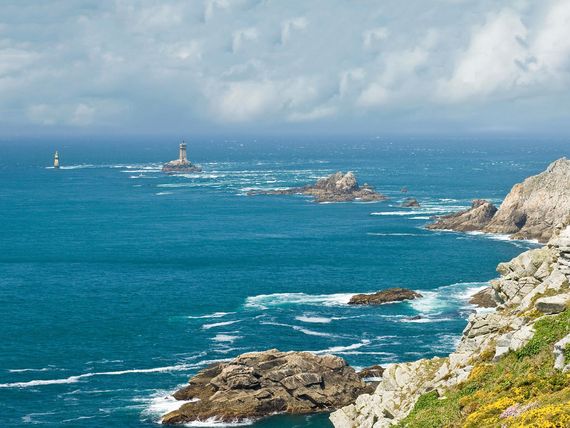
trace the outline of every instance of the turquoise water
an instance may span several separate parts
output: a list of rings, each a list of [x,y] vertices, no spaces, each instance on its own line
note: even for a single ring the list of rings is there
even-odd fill
[[[431,216],[468,206],[471,199],[480,197],[499,202],[515,182],[543,170],[549,162],[567,153],[564,145],[524,145],[524,151],[512,143],[464,142],[303,141],[198,141],[190,147],[190,157],[203,165],[204,173],[168,177],[159,171],[160,163],[176,156],[176,145],[156,142],[3,143],[0,161],[0,412],[0,426],[48,425],[87,427],[152,427],[173,404],[167,396],[204,365],[249,351],[271,348],[335,353],[358,367],[448,354],[452,350],[471,310],[466,296],[496,276],[495,265],[533,246],[530,242],[507,241],[501,237],[426,231],[423,227]],[[315,204],[302,196],[244,196],[249,189],[301,185],[338,170],[349,170],[391,198],[384,203]],[[350,294],[374,291],[397,285],[420,291],[425,297],[416,301],[375,307],[349,307],[346,303]],[[329,427],[326,415],[308,417],[278,417],[255,423],[257,427]],[[405,196],[417,197],[423,207],[411,210],[397,206]],[[63,169],[47,168],[54,150],[59,148]],[[399,191],[405,185],[410,192],[406,195]],[[421,321],[408,319],[421,314]]]

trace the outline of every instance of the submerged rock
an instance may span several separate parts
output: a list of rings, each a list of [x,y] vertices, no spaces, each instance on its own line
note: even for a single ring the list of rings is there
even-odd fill
[[[247,193],[250,195],[280,195],[299,194],[313,196],[315,202],[344,202],[357,200],[364,201],[379,201],[387,199],[384,195],[376,192],[373,187],[367,184],[359,185],[353,172],[338,172],[327,177],[319,179],[314,185],[310,185],[286,189],[265,191],[254,191]]]
[[[205,420],[211,418],[224,422],[235,422],[250,418],[258,418],[281,412],[303,414],[333,410],[353,402],[360,393],[371,392],[371,387],[366,385],[356,373],[342,358],[330,355],[317,355],[307,352],[282,352],[274,350],[244,354],[230,361],[213,365],[201,371],[189,381],[189,385],[176,392],[173,396],[178,400],[196,400],[183,404],[180,408],[165,415],[162,420],[162,424],[174,424]]]
[[[471,208],[460,212],[437,217],[436,222],[425,226],[429,229],[464,231],[475,231],[483,229],[491,220],[497,211],[497,208],[491,203],[485,200],[473,200]]]
[[[190,162],[186,160],[177,159],[169,162],[165,163],[162,168],[162,172],[171,173],[186,173],[201,172],[203,168]]]
[[[407,198],[402,202],[401,206],[404,207],[410,208],[413,207],[420,207],[420,203],[414,198]]]
[[[369,294],[359,294],[352,296],[348,304],[353,305],[376,305],[414,299],[422,297],[422,295],[412,290],[401,288],[392,288]]]

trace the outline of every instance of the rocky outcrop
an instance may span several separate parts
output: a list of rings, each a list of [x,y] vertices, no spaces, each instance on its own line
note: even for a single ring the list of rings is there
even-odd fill
[[[495,293],[492,287],[486,287],[478,292],[471,296],[469,303],[478,307],[483,308],[495,308],[498,304],[495,297]]]
[[[558,305],[562,302],[569,305],[569,274],[566,270],[566,261],[570,259],[570,227],[567,227],[545,247],[528,251],[506,263],[501,263],[497,269],[501,276],[492,283],[492,288],[486,290],[487,295],[498,304],[496,311],[470,315],[468,323],[454,352],[445,358],[425,359],[407,363],[400,363],[387,366],[378,387],[373,394],[363,394],[352,404],[332,413],[330,418],[336,428],[385,428],[395,425],[408,415],[421,395],[435,390],[440,397],[444,397],[449,388],[456,386],[467,380],[476,361],[488,355],[496,362],[510,352],[520,350],[533,338],[535,322],[553,315],[542,315],[540,309],[543,302],[547,301],[550,309],[553,301],[557,302],[556,311],[566,308]],[[554,345],[555,368],[567,370],[569,366],[564,357],[564,352],[570,340],[568,336]]]
[[[369,294],[359,294],[352,296],[348,303],[350,305],[377,305],[402,301],[407,300],[411,300],[422,297],[422,295],[412,290],[401,288],[392,288]]]
[[[199,166],[194,164],[187,160],[182,160],[178,159],[165,163],[162,168],[162,172],[171,173],[188,173],[201,172],[202,168]]]
[[[437,217],[436,222],[425,226],[429,229],[438,230],[450,230],[467,232],[468,231],[475,231],[483,229],[491,220],[497,211],[497,208],[491,203],[485,200],[473,200],[471,208],[460,212]]]
[[[411,198],[407,198],[402,202],[401,206],[405,208],[412,208],[416,207],[416,208],[421,206],[417,199],[410,197]]]
[[[564,372],[568,372],[570,369],[570,361],[568,361],[566,356],[567,350],[570,346],[570,334],[563,338],[559,341],[555,343],[553,352],[555,360],[555,368]]]
[[[380,378],[382,375],[385,369],[379,365],[375,365],[373,366],[367,367],[358,372],[359,377],[363,379],[376,378]]]
[[[358,395],[371,390],[342,358],[330,355],[321,356],[306,352],[281,352],[277,350],[244,354],[228,362],[216,364],[200,372],[190,380],[188,385],[175,393],[174,397],[179,400],[191,401],[184,404],[178,409],[163,416],[162,424],[178,424],[205,420],[211,418],[224,422],[235,422],[248,418],[259,418],[276,413],[284,412],[296,414],[330,411],[354,401]]]
[[[494,233],[510,234],[517,239],[536,239],[542,242],[546,242],[552,237],[554,229],[559,223],[568,224],[570,209],[570,160],[562,158],[548,166],[547,170],[535,176],[529,177],[521,183],[515,185],[505,199],[491,221],[485,226],[484,231]]]
[[[547,170],[535,176],[530,177],[513,187],[502,203],[498,210],[489,202],[481,200],[474,201],[472,208],[468,210],[445,216],[439,217],[435,223],[426,227],[430,229],[443,229],[461,231],[482,231],[488,233],[508,234],[514,239],[535,239],[541,242],[547,242],[554,234],[556,229],[570,224],[570,160],[562,158],[548,166]]]
[[[278,190],[262,191],[258,190],[249,192],[248,195],[279,195],[300,194],[314,197],[314,202],[345,202],[357,200],[366,202],[375,201],[379,201],[387,199],[384,195],[376,192],[373,187],[365,184],[360,187],[353,172],[344,173],[340,171],[327,177],[321,178],[313,185]]]

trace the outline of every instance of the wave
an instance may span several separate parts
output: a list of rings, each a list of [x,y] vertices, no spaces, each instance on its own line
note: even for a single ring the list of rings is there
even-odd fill
[[[429,216],[414,216],[409,218],[412,220],[428,220],[432,218]]]
[[[271,325],[285,327],[290,328],[296,331],[298,331],[307,335],[313,336],[326,337],[339,337],[332,334],[328,333],[314,331],[300,326],[274,322],[261,322],[261,324],[266,325]]]
[[[199,319],[216,318],[220,318],[226,316],[226,315],[235,314],[235,312],[215,312],[215,313],[198,316],[187,316],[187,318],[192,319]]]
[[[158,192],[154,194],[157,196],[170,195],[174,193],[175,192],[171,192],[168,191],[164,192]]]
[[[368,235],[375,236],[421,236],[428,236],[427,234],[407,233],[383,233],[377,232],[379,233],[374,232],[370,232],[366,234]]]
[[[368,345],[372,342],[371,341],[367,339],[365,339],[360,342],[345,346],[336,346],[325,349],[324,350],[314,351],[313,352],[318,354],[329,353],[338,353],[355,350]]]
[[[240,336],[234,336],[226,334],[219,334],[210,340],[217,342],[227,342],[232,343],[237,340],[243,338]]]
[[[248,297],[245,303],[245,308],[268,309],[269,307],[287,305],[304,305],[329,306],[340,306],[348,304],[349,300],[355,293],[341,293],[333,294],[313,295],[302,293],[277,293],[273,294],[265,294]]]
[[[202,329],[209,329],[224,326],[231,325],[239,322],[242,320],[233,320],[235,321],[217,322],[219,323],[204,324],[202,327]]]
[[[177,371],[185,371],[197,368],[209,362],[204,361],[199,363],[189,364],[180,364],[171,366],[143,369],[132,369],[116,371],[100,372],[87,373],[59,379],[48,379],[34,380],[23,382],[16,382],[0,384],[0,388],[27,388],[37,386],[41,386],[63,384],[70,384],[79,382],[80,380],[98,376],[116,376],[137,373],[161,373]]]
[[[447,212],[447,210],[443,211],[443,210],[439,211],[433,210],[435,211],[414,211],[410,210],[412,211],[393,211],[373,212],[369,214],[372,216],[410,216],[423,215],[434,214],[438,212]]]
[[[48,371],[61,370],[56,368],[50,367],[46,367],[48,368],[32,369],[34,368],[14,369],[8,369],[7,371],[11,373],[15,373],[32,372],[43,372]]]
[[[299,316],[295,317],[296,320],[307,323],[322,323],[327,324],[325,323],[329,323],[335,318],[321,317],[316,317],[318,316],[313,317],[309,316],[306,316],[302,315],[304,316]]]
[[[471,296],[490,285],[486,282],[468,282],[464,283],[458,283],[442,286],[432,290],[416,290],[424,297],[408,301],[413,309],[420,313],[428,315],[436,315],[447,310],[460,308],[466,305],[468,300]]]

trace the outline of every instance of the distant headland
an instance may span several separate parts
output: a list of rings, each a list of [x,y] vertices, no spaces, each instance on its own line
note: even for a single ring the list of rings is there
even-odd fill
[[[179,158],[166,163],[162,166],[162,171],[168,173],[182,173],[201,172],[202,168],[199,166],[194,164],[187,159],[187,147],[184,141],[179,145]]]

